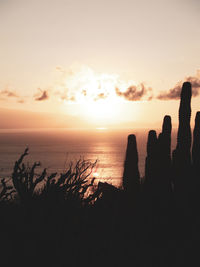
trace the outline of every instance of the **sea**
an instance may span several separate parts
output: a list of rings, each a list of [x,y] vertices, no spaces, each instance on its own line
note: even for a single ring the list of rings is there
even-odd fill
[[[27,147],[29,150],[29,155],[25,158],[24,162],[30,166],[36,161],[41,163],[41,165],[37,170],[38,174],[46,167],[49,174],[53,172],[62,173],[66,171],[70,163],[75,164],[77,160],[84,159],[93,162],[97,161],[93,174],[96,178],[96,182],[100,181],[109,183],[115,186],[120,187],[122,184],[123,168],[127,143],[127,138],[129,134],[136,134],[139,162],[139,166],[140,176],[143,177],[145,164],[147,138],[149,129],[123,130],[110,130],[102,128],[92,130],[58,129],[10,129],[0,130],[0,178],[10,179],[15,162]],[[176,134],[172,133],[172,148],[175,147]]]

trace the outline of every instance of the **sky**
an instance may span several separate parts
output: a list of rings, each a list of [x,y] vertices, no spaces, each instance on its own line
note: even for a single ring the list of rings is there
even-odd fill
[[[68,0],[0,0],[0,115],[2,119],[1,128],[52,127],[141,127],[159,127],[165,114],[171,115],[173,124],[177,125],[179,98],[181,83],[186,80],[192,81],[193,87],[192,112],[192,124],[196,112],[200,107],[200,1],[195,0]]]

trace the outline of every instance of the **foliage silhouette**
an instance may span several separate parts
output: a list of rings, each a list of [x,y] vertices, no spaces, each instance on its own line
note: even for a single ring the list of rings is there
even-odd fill
[[[37,185],[45,179],[46,173],[46,169],[44,169],[41,175],[36,175],[35,170],[36,168],[41,165],[39,162],[35,162],[31,167],[28,165],[26,166],[23,162],[24,157],[28,155],[28,148],[26,148],[24,152],[20,157],[15,163],[15,164],[12,175],[12,181],[16,191],[17,191],[19,197],[22,202],[26,203],[33,199],[35,193],[35,189]]]
[[[1,179],[1,185],[0,198],[0,202],[5,201],[7,201],[12,200],[13,196],[13,193],[16,191],[12,189],[14,188],[11,186],[6,185],[5,179],[3,179],[5,178]]]
[[[45,167],[41,174],[36,173],[36,168],[41,166],[40,162],[34,162],[32,166],[23,162],[24,158],[28,155],[28,148],[26,148],[24,152],[16,162],[13,170],[12,177],[13,184],[18,196],[19,196],[21,202],[27,204],[32,200],[36,199],[34,198],[46,199],[50,200],[54,202],[61,201],[72,201],[72,200],[81,202],[82,203],[89,203],[94,200],[91,194],[88,194],[89,188],[94,186],[95,177],[91,177],[93,170],[96,165],[97,161],[93,163],[87,160],[79,159],[73,167],[73,163],[70,164],[68,169],[63,173],[58,174],[56,173],[51,173],[49,176]],[[7,189],[11,189],[11,187],[7,188],[4,187],[4,191]],[[86,193],[89,195],[86,197]]]

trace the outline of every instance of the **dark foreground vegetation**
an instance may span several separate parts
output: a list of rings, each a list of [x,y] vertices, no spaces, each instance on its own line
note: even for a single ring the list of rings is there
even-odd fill
[[[92,172],[95,164],[82,160],[70,166],[66,172],[59,175],[55,173],[48,175],[46,169],[38,175],[37,169],[39,163],[29,166],[23,163],[24,158],[28,153],[27,148],[14,167],[12,177],[12,184],[3,180],[0,191],[0,242],[1,246],[0,265],[6,266],[137,266],[145,267],[164,266],[200,266],[200,112],[196,113],[195,125],[192,142],[190,123],[191,109],[191,83],[183,83],[179,112],[179,124],[176,149],[171,153],[171,116],[164,116],[162,131],[158,136],[154,130],[149,132],[147,143],[147,153],[144,179],[141,180],[138,168],[138,158],[136,138],[133,134],[129,136],[124,166],[123,183],[124,188],[120,189],[106,183],[95,184],[95,179],[92,179]]]

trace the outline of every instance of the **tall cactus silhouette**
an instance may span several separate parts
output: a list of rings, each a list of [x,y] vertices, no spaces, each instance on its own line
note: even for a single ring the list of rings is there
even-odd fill
[[[152,130],[150,130],[148,134],[147,147],[147,155],[145,163],[145,179],[143,187],[143,191],[145,198],[145,207],[144,209],[150,217],[151,218],[154,208],[157,209],[160,203],[158,181],[163,177],[159,177],[159,168],[158,147],[158,140],[157,136],[156,131]]]
[[[167,115],[166,115],[163,120],[162,130],[162,134],[161,132],[158,139],[159,153],[160,161],[169,167],[171,163],[171,131],[172,127],[171,122],[171,117]]]
[[[190,126],[191,110],[191,85],[189,82],[185,82],[182,87],[180,104],[179,111],[179,124],[177,138],[177,144],[176,148],[173,152],[173,170],[174,190],[176,202],[176,206],[181,210],[189,212],[190,193],[192,181],[191,183],[192,176],[191,169],[191,130]]]
[[[171,117],[167,115],[166,115],[163,120],[162,131],[159,136],[158,141],[159,161],[160,169],[159,171],[161,176],[163,176],[167,179],[169,179],[169,177],[171,169],[171,131],[172,127],[171,122]]]
[[[157,165],[158,170],[157,173],[158,177],[156,183],[157,181],[156,187],[157,185],[157,194],[159,198],[160,206],[162,208],[168,208],[172,191],[172,187],[171,180],[172,182],[171,165],[171,132],[172,128],[171,121],[171,117],[167,115],[166,115],[163,120],[162,131],[159,135],[158,140],[158,167]]]
[[[128,140],[126,154],[124,165],[123,182],[123,186],[125,191],[129,194],[136,194],[139,192],[140,188],[140,176],[138,166],[138,156],[136,139],[135,135],[132,134],[128,136]]]
[[[177,141],[176,151],[178,155],[177,155],[181,164],[183,163],[185,167],[187,164],[187,166],[191,164],[191,155],[190,151],[191,147],[191,130],[190,126],[191,110],[191,94],[192,96],[191,89],[191,84],[188,82],[184,82],[186,83],[183,83],[181,94],[181,98],[179,110],[179,123]]]
[[[157,138],[156,131],[152,130],[150,130],[148,134],[147,149],[147,155],[145,165],[145,179],[146,183],[152,183],[155,178],[156,178],[157,174],[157,165],[158,147],[158,142]]]
[[[195,120],[195,124],[193,132],[193,137],[192,156],[192,161],[193,167],[192,165],[193,175],[193,182],[192,193],[191,197],[192,205],[193,210],[199,210],[200,196],[200,112],[197,112],[196,115]]]
[[[193,140],[192,155],[192,159],[194,170],[197,175],[200,175],[200,112],[197,112],[196,114],[195,121],[195,125],[193,133]]]
[[[171,163],[171,126],[171,117],[167,115],[164,118],[162,128],[162,133],[160,133],[158,139],[154,130],[149,131],[147,145],[147,155],[145,167],[145,176],[147,183],[154,183],[155,186],[160,186],[157,184],[163,184],[163,176],[168,177],[169,175]]]

